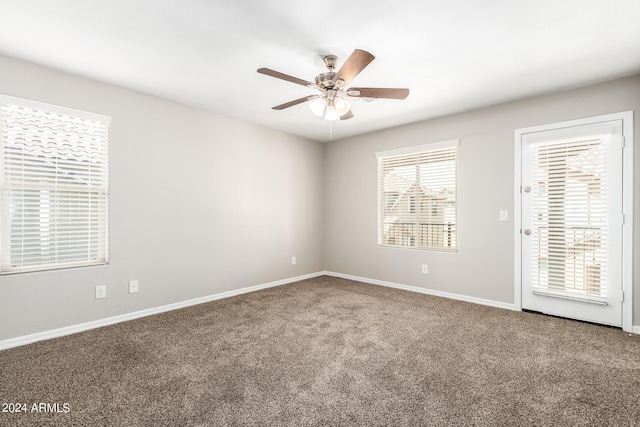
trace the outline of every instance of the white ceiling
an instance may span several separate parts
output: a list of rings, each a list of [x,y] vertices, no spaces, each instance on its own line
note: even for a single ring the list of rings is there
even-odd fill
[[[615,78],[640,73],[640,0],[318,0],[0,0],[0,54],[23,59],[199,108],[320,141],[341,138],[529,96],[586,85]],[[304,103],[279,112],[270,107],[311,94],[315,90],[256,73],[256,68],[267,67],[311,82],[318,73],[326,71],[321,57],[335,53],[343,62],[356,47],[371,52],[377,58],[352,82],[351,86],[411,88],[407,100],[378,100],[368,103],[361,100],[353,105],[354,119],[329,123],[315,117]]]

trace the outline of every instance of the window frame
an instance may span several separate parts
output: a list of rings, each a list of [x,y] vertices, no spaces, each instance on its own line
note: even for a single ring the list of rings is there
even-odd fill
[[[377,223],[377,243],[379,247],[401,249],[435,251],[453,253],[458,252],[458,193],[457,189],[458,171],[459,139],[449,140],[391,150],[376,152],[377,162],[377,194],[378,198],[377,205],[378,216]],[[421,154],[455,148],[453,177],[454,193],[453,226],[454,232],[453,246],[445,246],[446,240],[444,236],[445,230],[443,226],[443,246],[435,245],[417,245],[415,240],[419,240],[419,233],[411,232],[408,241],[413,245],[391,244],[385,242],[385,217],[386,201],[384,195],[384,181],[383,174],[386,160],[393,159],[411,158]],[[423,214],[429,216],[433,210],[433,203],[424,203],[421,198],[415,200],[416,211],[429,210]],[[420,226],[419,213],[414,223],[416,227]],[[417,161],[412,166],[422,164]],[[409,193],[408,198],[415,197]],[[400,193],[397,197],[403,197]],[[451,234],[449,231],[449,239]]]
[[[109,129],[111,118],[103,115],[41,102],[0,94],[0,275],[14,274],[103,265],[109,264]],[[36,178],[22,180],[16,179],[15,166],[16,159],[24,159],[22,154],[12,154],[7,151],[10,140],[5,139],[5,131],[20,122],[11,122],[5,129],[4,106],[34,111],[34,115],[51,115],[53,121],[58,116],[59,127],[50,128],[53,137],[49,136],[47,142],[40,142],[40,147],[51,148],[52,142],[77,131],[71,128],[79,121],[96,122],[92,130],[99,134],[98,138],[92,141],[93,148],[84,155],[99,156],[98,174],[90,166],[84,165],[74,158],[57,151],[50,157],[55,165],[71,161],[73,166],[86,166],[78,169],[79,173],[89,171],[86,178],[67,178],[68,182],[75,179],[76,183],[57,183],[60,172],[54,171],[37,172]],[[14,236],[8,222],[11,217],[11,200],[17,200],[9,194],[16,191],[21,194],[19,198],[21,204],[32,200],[41,205],[43,199],[55,194],[55,204],[46,214],[46,219],[33,222],[42,242],[43,230],[52,223],[59,227],[60,219],[67,215],[77,214],[83,209],[89,213],[80,214],[80,228],[65,232],[56,230],[54,239],[47,238],[47,242],[55,251],[62,250],[61,242],[74,247],[86,245],[87,254],[85,258],[76,254],[67,256],[57,255],[47,260],[41,245],[36,251],[32,263],[22,261],[16,264],[12,258],[10,245]],[[62,139],[73,147],[81,143],[83,148],[89,145],[79,142],[89,137],[84,134],[72,142],[67,139]],[[95,250],[91,249],[94,234],[96,238]],[[27,192],[40,193],[36,196],[26,196]],[[35,133],[32,126],[25,133]],[[35,165],[32,159],[24,165]],[[84,203],[81,209],[73,203]],[[48,182],[54,175],[56,183]],[[82,180],[86,180],[84,186],[77,183]],[[20,237],[19,242],[24,245],[25,240]],[[97,223],[93,222],[95,212]]]

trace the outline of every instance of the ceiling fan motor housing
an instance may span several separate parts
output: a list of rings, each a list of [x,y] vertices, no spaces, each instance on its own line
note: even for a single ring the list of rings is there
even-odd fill
[[[339,59],[336,55],[326,55],[323,59],[327,68],[330,71],[323,73],[319,74],[315,79],[316,84],[321,88],[326,89],[332,88],[338,84],[334,80],[336,74],[335,69]]]
[[[317,85],[324,89],[330,88],[334,85],[334,81],[333,80],[335,76],[336,72],[330,71],[328,72],[322,73],[317,76],[316,75],[315,81]]]

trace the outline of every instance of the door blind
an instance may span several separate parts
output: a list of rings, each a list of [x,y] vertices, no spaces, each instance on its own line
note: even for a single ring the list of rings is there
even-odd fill
[[[108,197],[107,140],[108,118],[36,103],[13,102],[13,98],[3,96],[0,100],[0,168],[2,180],[1,187],[1,272],[10,273],[107,263],[107,225]]]
[[[609,231],[607,227],[607,195],[608,177],[605,141],[606,135],[533,144],[534,165],[533,178],[533,258],[533,293],[604,303],[607,296],[607,247]]]

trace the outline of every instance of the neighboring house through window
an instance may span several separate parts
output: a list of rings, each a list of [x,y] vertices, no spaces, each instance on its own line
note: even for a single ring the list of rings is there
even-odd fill
[[[456,177],[458,140],[454,140],[376,153],[378,158],[379,222],[378,243],[384,246],[455,251],[457,247],[456,218]]]
[[[103,264],[108,262],[108,167],[107,140],[110,118],[96,114],[0,95],[0,273],[14,273]]]

